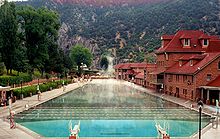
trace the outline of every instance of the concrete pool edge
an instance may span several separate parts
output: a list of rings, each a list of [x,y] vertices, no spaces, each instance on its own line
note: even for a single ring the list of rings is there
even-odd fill
[[[17,128],[26,133],[27,134],[28,134],[33,137],[36,138],[42,138],[44,137],[39,134],[23,126],[18,123],[16,123],[16,128]]]
[[[201,133],[202,135],[212,128],[212,124],[211,126],[212,123],[209,123],[208,125],[203,128],[202,127]],[[199,138],[199,132],[196,132],[195,134],[190,137],[194,139],[195,137],[195,139]]]

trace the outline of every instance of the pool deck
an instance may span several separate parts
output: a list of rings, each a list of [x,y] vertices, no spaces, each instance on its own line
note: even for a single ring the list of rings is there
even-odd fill
[[[9,121],[5,118],[9,115],[9,110],[8,106],[4,107],[0,107],[0,139],[47,139],[49,138],[42,137],[39,135],[19,125],[16,126],[18,127],[14,129],[10,129]],[[25,105],[29,104],[27,105],[30,107],[34,107],[40,104],[49,100],[57,97],[63,94],[79,87],[86,84],[87,83],[75,83],[67,85],[65,90],[63,93],[63,88],[55,89],[54,90],[42,93],[41,101],[38,101],[37,96],[37,95],[30,97],[25,98],[22,100],[18,100],[14,103],[12,105],[12,110],[16,112],[17,113],[21,112],[25,110]],[[166,100],[179,104],[185,107],[190,108],[191,104],[192,105],[196,107],[194,109],[198,111],[197,106],[198,105],[194,102],[171,96],[158,93],[154,93],[154,92],[147,89],[131,83],[130,82],[122,81],[118,81],[114,80],[114,82],[116,82],[134,87],[139,90],[144,91],[149,91],[149,94],[153,94],[152,95],[161,97]],[[219,124],[219,128],[215,129],[211,128],[211,125],[207,126],[202,132],[202,139],[217,139],[220,137],[220,121]],[[203,111],[208,114],[210,114],[214,113],[210,108],[212,107],[205,105],[204,106]],[[122,138],[125,139],[151,139],[149,138],[135,138],[131,137],[133,138]],[[79,138],[82,139],[106,139],[104,138]],[[193,139],[197,139],[199,135],[194,135],[195,136],[189,138]],[[94,80],[91,82],[96,82],[96,81],[100,82],[100,80]],[[115,138],[105,138],[108,139],[117,139]],[[178,138],[181,139],[187,139],[185,138]],[[116,138],[119,139],[123,139],[121,138]],[[63,138],[58,138],[61,139]]]

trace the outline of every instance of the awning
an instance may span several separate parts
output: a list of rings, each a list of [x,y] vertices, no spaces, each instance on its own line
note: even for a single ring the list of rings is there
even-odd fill
[[[201,88],[211,90],[220,90],[220,87],[208,86],[202,86],[198,87]]]
[[[212,81],[207,84],[204,86],[200,86],[199,88],[207,89],[212,90],[220,90],[220,75]]]
[[[166,70],[158,70],[154,71],[148,74],[154,75],[157,75],[162,73]]]

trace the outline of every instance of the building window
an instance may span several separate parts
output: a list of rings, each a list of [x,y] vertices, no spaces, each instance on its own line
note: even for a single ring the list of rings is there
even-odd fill
[[[179,75],[176,75],[176,81],[179,82]]]
[[[173,76],[171,75],[169,75],[168,80],[170,82],[172,82],[173,78]]]
[[[169,88],[170,93],[171,92],[172,92],[173,89],[171,85]]]
[[[187,93],[187,89],[183,89],[183,96],[184,94],[186,99]]]
[[[209,44],[208,39],[204,39],[203,42],[203,46],[208,46],[208,42]]]
[[[187,80],[187,75],[183,75],[183,82],[186,82]]]
[[[210,81],[211,79],[211,74],[207,74],[207,81]]]
[[[218,63],[218,68],[220,71],[220,60]]]
[[[184,39],[184,46],[190,46],[190,39]]]
[[[191,94],[191,100],[193,100],[194,93],[192,89]]]

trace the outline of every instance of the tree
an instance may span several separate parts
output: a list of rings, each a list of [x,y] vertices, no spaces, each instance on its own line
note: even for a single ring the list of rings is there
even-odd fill
[[[27,72],[30,68],[29,64],[27,63],[29,62],[27,58],[27,54],[26,51],[27,51],[26,47],[22,46],[18,47],[15,51],[15,56],[13,62],[13,66],[14,64],[13,69],[16,70],[18,73],[19,76],[19,72]]]
[[[10,74],[13,68],[13,60],[15,55],[15,51],[18,46],[17,37],[17,33],[18,27],[17,23],[16,16],[15,4],[10,2],[5,1],[3,5],[0,8],[0,46],[1,44],[0,49],[2,57],[2,62],[3,60],[5,67],[6,65],[7,75],[9,70],[10,70]]]
[[[70,55],[70,59],[71,57],[72,63],[73,65],[78,67],[78,71],[80,75],[82,71],[82,69],[80,67],[83,65],[81,64],[86,64],[88,68],[91,65],[93,57],[89,49],[84,47],[82,44],[78,44],[76,45],[75,46],[71,48]]]
[[[45,66],[45,71],[48,73],[52,71],[55,72],[59,73],[63,73],[65,68],[65,60],[64,55],[65,57],[63,50],[61,49],[59,49],[55,47],[49,47],[49,49],[51,53],[49,53],[49,60],[46,61]],[[57,50],[52,50],[55,49]]]
[[[3,75],[4,73],[4,66],[5,68],[4,62],[0,62],[0,75]]]
[[[2,62],[1,52],[0,54],[0,75],[3,75],[4,73],[4,66],[5,68],[4,62]]]
[[[105,70],[108,69],[109,62],[106,56],[102,56],[100,62],[100,64],[101,68]]]
[[[23,34],[25,42],[25,45],[27,49],[27,55],[29,62],[31,66],[31,72],[33,72],[35,67],[36,68],[43,74],[46,69],[45,68],[46,63],[50,62],[51,55],[54,51],[58,51],[57,48],[57,44],[56,46],[58,35],[58,30],[60,26],[59,17],[57,13],[53,11],[49,10],[45,8],[35,9],[33,7],[27,6],[22,6],[18,11],[19,18],[19,22],[21,25],[21,29],[23,30]],[[53,49],[53,52],[49,51]]]

